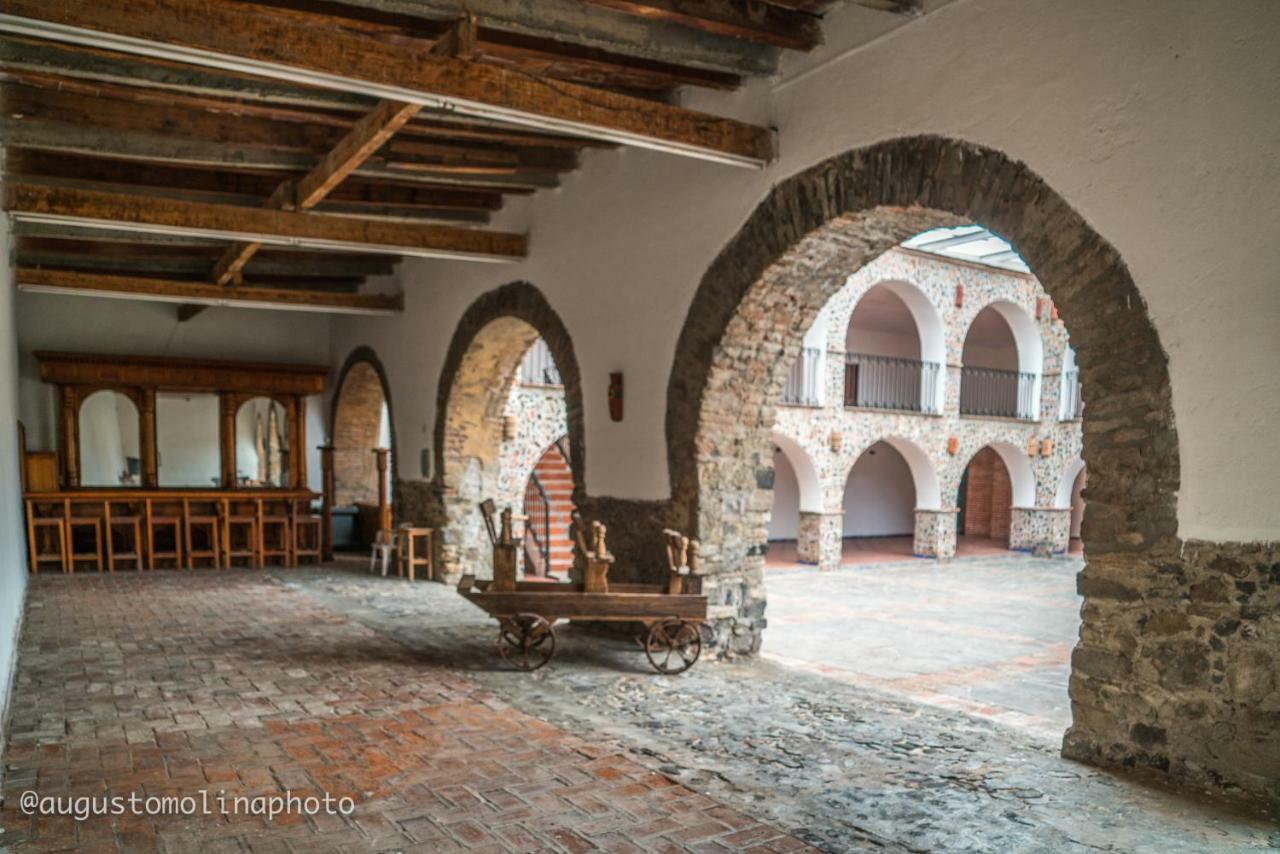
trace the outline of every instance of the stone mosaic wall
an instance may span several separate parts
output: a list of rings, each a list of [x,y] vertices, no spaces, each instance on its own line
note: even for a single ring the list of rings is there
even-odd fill
[[[521,512],[525,488],[539,458],[552,443],[567,433],[564,388],[559,386],[525,385],[517,382],[512,388],[502,417],[515,429],[514,435],[503,440],[498,459],[497,494],[493,497],[500,507],[511,506],[517,514]]]

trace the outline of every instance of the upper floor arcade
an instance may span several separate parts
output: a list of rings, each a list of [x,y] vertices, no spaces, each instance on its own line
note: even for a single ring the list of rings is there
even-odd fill
[[[850,276],[842,289],[830,300],[808,332],[780,399],[784,405],[970,418],[1010,419],[1027,422],[1079,420],[1083,407],[1075,361],[1065,329],[1045,291],[1005,241],[977,226],[928,231],[896,247]]]

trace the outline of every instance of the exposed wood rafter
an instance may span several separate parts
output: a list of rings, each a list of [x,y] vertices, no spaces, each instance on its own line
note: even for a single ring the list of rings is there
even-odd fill
[[[314,291],[256,287],[228,287],[185,281],[37,268],[19,267],[14,274],[18,288],[24,291],[133,299],[213,306],[235,306],[355,314],[388,314],[400,311],[403,305],[402,295],[330,293]]]
[[[649,20],[670,21],[701,31],[734,38],[740,38],[782,48],[807,51],[821,43],[821,33],[816,16],[758,0],[583,0],[585,4],[614,10]]]
[[[773,140],[767,129],[660,103],[583,86],[542,79],[491,65],[441,55],[409,55],[382,41],[319,22],[315,16],[218,0],[88,0],[52,4],[38,0],[8,0],[0,21],[2,31],[252,73],[439,108],[520,125],[597,138],[738,165],[761,166],[773,157]]]

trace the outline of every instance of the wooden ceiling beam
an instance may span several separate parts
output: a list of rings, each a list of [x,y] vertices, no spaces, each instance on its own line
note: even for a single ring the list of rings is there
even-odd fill
[[[326,249],[491,262],[516,261],[525,255],[528,238],[518,234],[314,214],[192,202],[146,196],[46,187],[14,182],[5,187],[5,206],[15,220],[101,227],[169,234],[181,234]]]
[[[118,298],[186,304],[350,314],[392,314],[403,309],[403,295],[335,293],[288,288],[244,287],[226,287],[186,281],[49,269],[18,267],[15,271],[15,280],[20,291]]]
[[[105,130],[94,127],[11,118],[0,113],[0,134],[9,149],[30,149],[162,164],[212,168],[242,172],[282,171],[304,173],[314,166],[315,155],[286,151],[274,151],[172,136]],[[517,171],[509,174],[491,175],[469,173],[457,168],[450,172],[422,165],[412,172],[367,162],[356,170],[356,175],[368,181],[404,185],[463,188],[521,194],[558,186],[558,178],[553,173]]]
[[[773,138],[767,129],[686,109],[573,84],[548,81],[489,65],[445,56],[410,54],[376,39],[339,28],[334,19],[219,0],[84,0],[51,4],[38,0],[8,0],[0,21],[2,31],[185,61],[192,64],[226,68],[439,108],[519,125],[585,136],[731,164],[760,167],[774,157]]]
[[[782,48],[807,52],[822,42],[818,18],[813,15],[755,0],[581,0],[588,5],[610,9],[647,20],[666,21],[725,37],[743,39]]]
[[[57,178],[145,188],[157,189],[177,187],[193,193],[215,194],[228,197],[243,196],[262,198],[270,194],[278,184],[293,177],[291,173],[282,171],[237,172],[137,162],[100,157],[77,156],[16,148],[8,153],[6,171],[11,177]],[[325,204],[431,210],[492,211],[502,209],[502,194],[490,190],[410,186],[371,182],[356,175],[330,193]]]
[[[19,266],[91,270],[148,275],[207,278],[210,267],[218,256],[207,249],[188,248],[180,252],[172,251],[173,247],[160,247],[144,244],[102,244],[121,251],[100,252],[92,242],[50,241],[34,243],[29,239],[17,241],[16,256]],[[383,262],[376,265],[365,260],[347,261],[341,256],[316,262],[278,254],[273,256],[260,252],[245,267],[244,276],[251,280],[261,276],[297,278],[360,278],[393,273],[396,264],[390,256],[380,256]]]
[[[298,180],[282,182],[264,203],[264,207],[302,211],[310,210],[369,157],[418,111],[418,104],[390,101],[383,101],[355,125],[321,160],[312,170]],[[210,277],[216,285],[227,285],[237,278],[245,264],[262,245],[258,240],[231,244],[214,266]]]
[[[539,0],[535,3],[514,3],[509,0],[467,0],[466,7],[483,23],[480,34],[481,42],[498,40],[485,31],[544,40],[558,45],[567,42],[614,57],[629,57],[649,62],[744,75],[767,75],[777,71],[778,52],[765,46],[697,31],[667,21],[640,20],[624,15],[593,9],[578,0]],[[354,9],[375,20],[416,20],[425,28],[455,19],[459,9],[458,0],[342,0],[338,3],[309,0],[270,0],[272,5],[328,12],[334,15],[355,15]]]

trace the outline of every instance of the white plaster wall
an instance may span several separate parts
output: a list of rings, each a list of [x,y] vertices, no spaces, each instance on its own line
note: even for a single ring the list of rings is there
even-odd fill
[[[55,350],[326,365],[330,363],[330,317],[326,315],[212,307],[187,323],[177,323],[175,305],[122,300],[20,293],[16,296],[17,340],[21,390],[18,410],[26,428],[29,448],[49,450],[56,448],[57,416],[54,388],[40,381],[33,350]],[[326,435],[325,399],[318,395],[307,399],[308,486],[318,492],[322,485],[318,447]]]
[[[920,359],[919,336],[890,332],[878,331],[850,326],[846,340],[846,348],[847,352],[911,359]]]
[[[532,227],[530,258],[509,267],[423,261],[402,264],[407,310],[400,318],[336,320],[336,352],[361,344],[375,346],[389,371],[404,462],[430,444],[437,378],[457,318],[479,293],[512,279],[527,279],[543,289],[571,331],[584,382],[588,489],[592,494],[654,499],[668,496],[664,424],[665,394],[676,340],[697,283],[720,247],[735,233],[772,184],[833,154],[901,135],[929,133],[971,140],[1025,161],[1119,249],[1149,307],[1170,356],[1182,460],[1181,534],[1229,541],[1280,537],[1280,505],[1271,473],[1280,469],[1280,444],[1259,440],[1280,417],[1280,338],[1273,330],[1279,313],[1280,209],[1274,202],[1280,179],[1280,6],[1268,0],[1208,4],[1194,0],[1078,0],[960,0],[851,52],[849,43],[883,24],[877,12],[850,5],[830,15],[826,48],[789,66],[799,74],[729,94],[695,93],[689,104],[777,126],[782,156],[769,170],[753,172],[633,149],[589,153],[559,191],[542,193],[498,218],[504,228]],[[626,419],[609,422],[605,394],[610,370],[626,374]],[[417,477],[416,464],[400,474]]]
[[[843,537],[862,537],[900,535],[912,535],[915,524],[915,489],[910,469],[900,453],[885,443],[877,443],[864,451],[849,473],[843,497]]]
[[[768,541],[798,540],[800,492],[797,476],[788,458],[779,450],[775,450],[773,458],[774,474],[773,501],[768,531]]]
[[[13,343],[16,339],[12,269],[7,260],[10,256],[10,232],[8,218],[0,215],[0,259],[7,259],[0,266],[0,412],[7,413],[0,426],[0,753],[3,753],[7,720],[7,713],[27,578],[25,540],[15,414],[18,407],[18,375],[16,353]],[[0,780],[5,775],[0,766]]]

